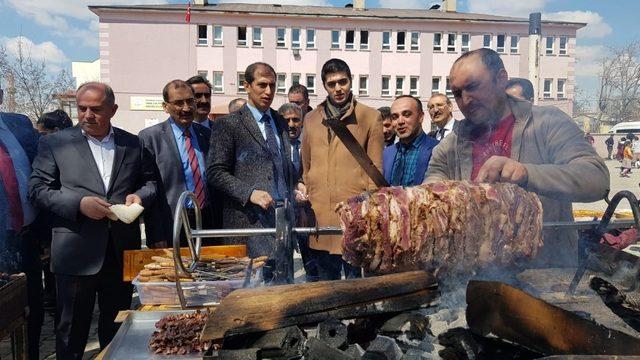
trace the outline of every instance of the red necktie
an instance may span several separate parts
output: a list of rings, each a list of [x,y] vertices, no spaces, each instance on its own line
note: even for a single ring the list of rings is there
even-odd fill
[[[188,154],[189,162],[192,171],[194,184],[194,189],[199,209],[204,207],[206,197],[202,178],[197,157],[194,149],[191,142],[191,133],[189,129],[184,132],[185,138],[185,146]]]
[[[14,231],[18,233],[21,229],[23,224],[23,212],[20,197],[18,181],[10,154],[4,144],[0,140],[0,176],[2,179],[8,201],[11,220],[11,226]]]

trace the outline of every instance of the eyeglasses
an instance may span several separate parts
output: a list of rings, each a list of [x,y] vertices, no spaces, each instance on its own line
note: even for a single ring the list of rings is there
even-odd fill
[[[189,99],[178,100],[167,102],[169,104],[179,108],[183,108],[185,105],[192,106],[195,104],[195,98],[187,98]]]
[[[194,95],[195,99],[200,99],[198,98],[205,97],[203,98],[207,99],[211,98],[211,93],[209,92],[205,93],[195,93]]]

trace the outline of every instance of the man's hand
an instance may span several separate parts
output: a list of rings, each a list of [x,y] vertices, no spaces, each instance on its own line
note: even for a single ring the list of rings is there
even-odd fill
[[[137,203],[138,205],[142,205],[142,201],[140,197],[138,195],[134,194],[130,194],[126,196],[125,201],[125,205],[128,206],[134,203]]]
[[[481,182],[505,182],[523,185],[527,183],[528,179],[528,173],[526,168],[523,164],[509,158],[501,156],[491,156],[484,164],[479,171],[476,181]]]
[[[309,202],[309,198],[306,187],[303,183],[298,183],[295,190],[294,191],[295,196],[295,200],[299,203]]]
[[[273,199],[269,193],[261,190],[260,190],[255,189],[251,194],[250,198],[250,202],[261,207],[263,209],[267,211],[269,207],[275,203]]]
[[[81,199],[80,206],[80,212],[91,219],[96,220],[100,220],[107,216],[111,214],[110,208],[111,204],[104,200],[98,197],[92,196],[86,196]]]

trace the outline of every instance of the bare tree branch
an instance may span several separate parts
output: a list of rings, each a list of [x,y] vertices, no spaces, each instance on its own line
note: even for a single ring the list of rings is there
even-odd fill
[[[607,58],[602,60],[599,77],[600,83],[598,96],[599,100],[598,104],[601,112],[600,117],[606,116],[615,122],[620,122],[636,120],[640,111],[640,42],[636,41],[622,47],[611,49],[611,55]]]

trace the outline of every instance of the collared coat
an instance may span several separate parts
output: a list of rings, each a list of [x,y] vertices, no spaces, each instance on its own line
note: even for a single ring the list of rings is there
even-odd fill
[[[334,134],[329,138],[330,130],[321,123],[325,118],[326,100],[305,117],[304,123],[301,155],[303,168],[303,181],[306,186],[314,216],[318,226],[339,226],[340,222],[335,210],[336,205],[340,202],[369,190],[374,190],[376,186],[361,167],[350,152]],[[378,169],[382,170],[382,155],[384,143],[380,113],[376,110],[354,100],[351,107],[341,119],[367,153]],[[327,251],[332,254],[342,254],[342,236],[322,236],[309,238],[309,246],[313,249]]]
[[[544,221],[573,221],[572,202],[590,202],[602,199],[606,196],[609,189],[609,172],[602,159],[596,153],[592,146],[585,141],[583,133],[564,112],[553,106],[541,107],[509,96],[508,103],[516,119],[513,130],[511,152],[510,158],[522,163],[528,171],[528,181],[524,188],[537,194],[542,202]],[[472,142],[469,138],[470,122],[464,119],[454,133],[444,138],[434,150],[426,175],[425,184],[443,180],[469,180],[472,172]],[[575,264],[577,259],[577,231],[546,229],[544,233],[545,244],[538,259],[541,265],[568,265]]]

